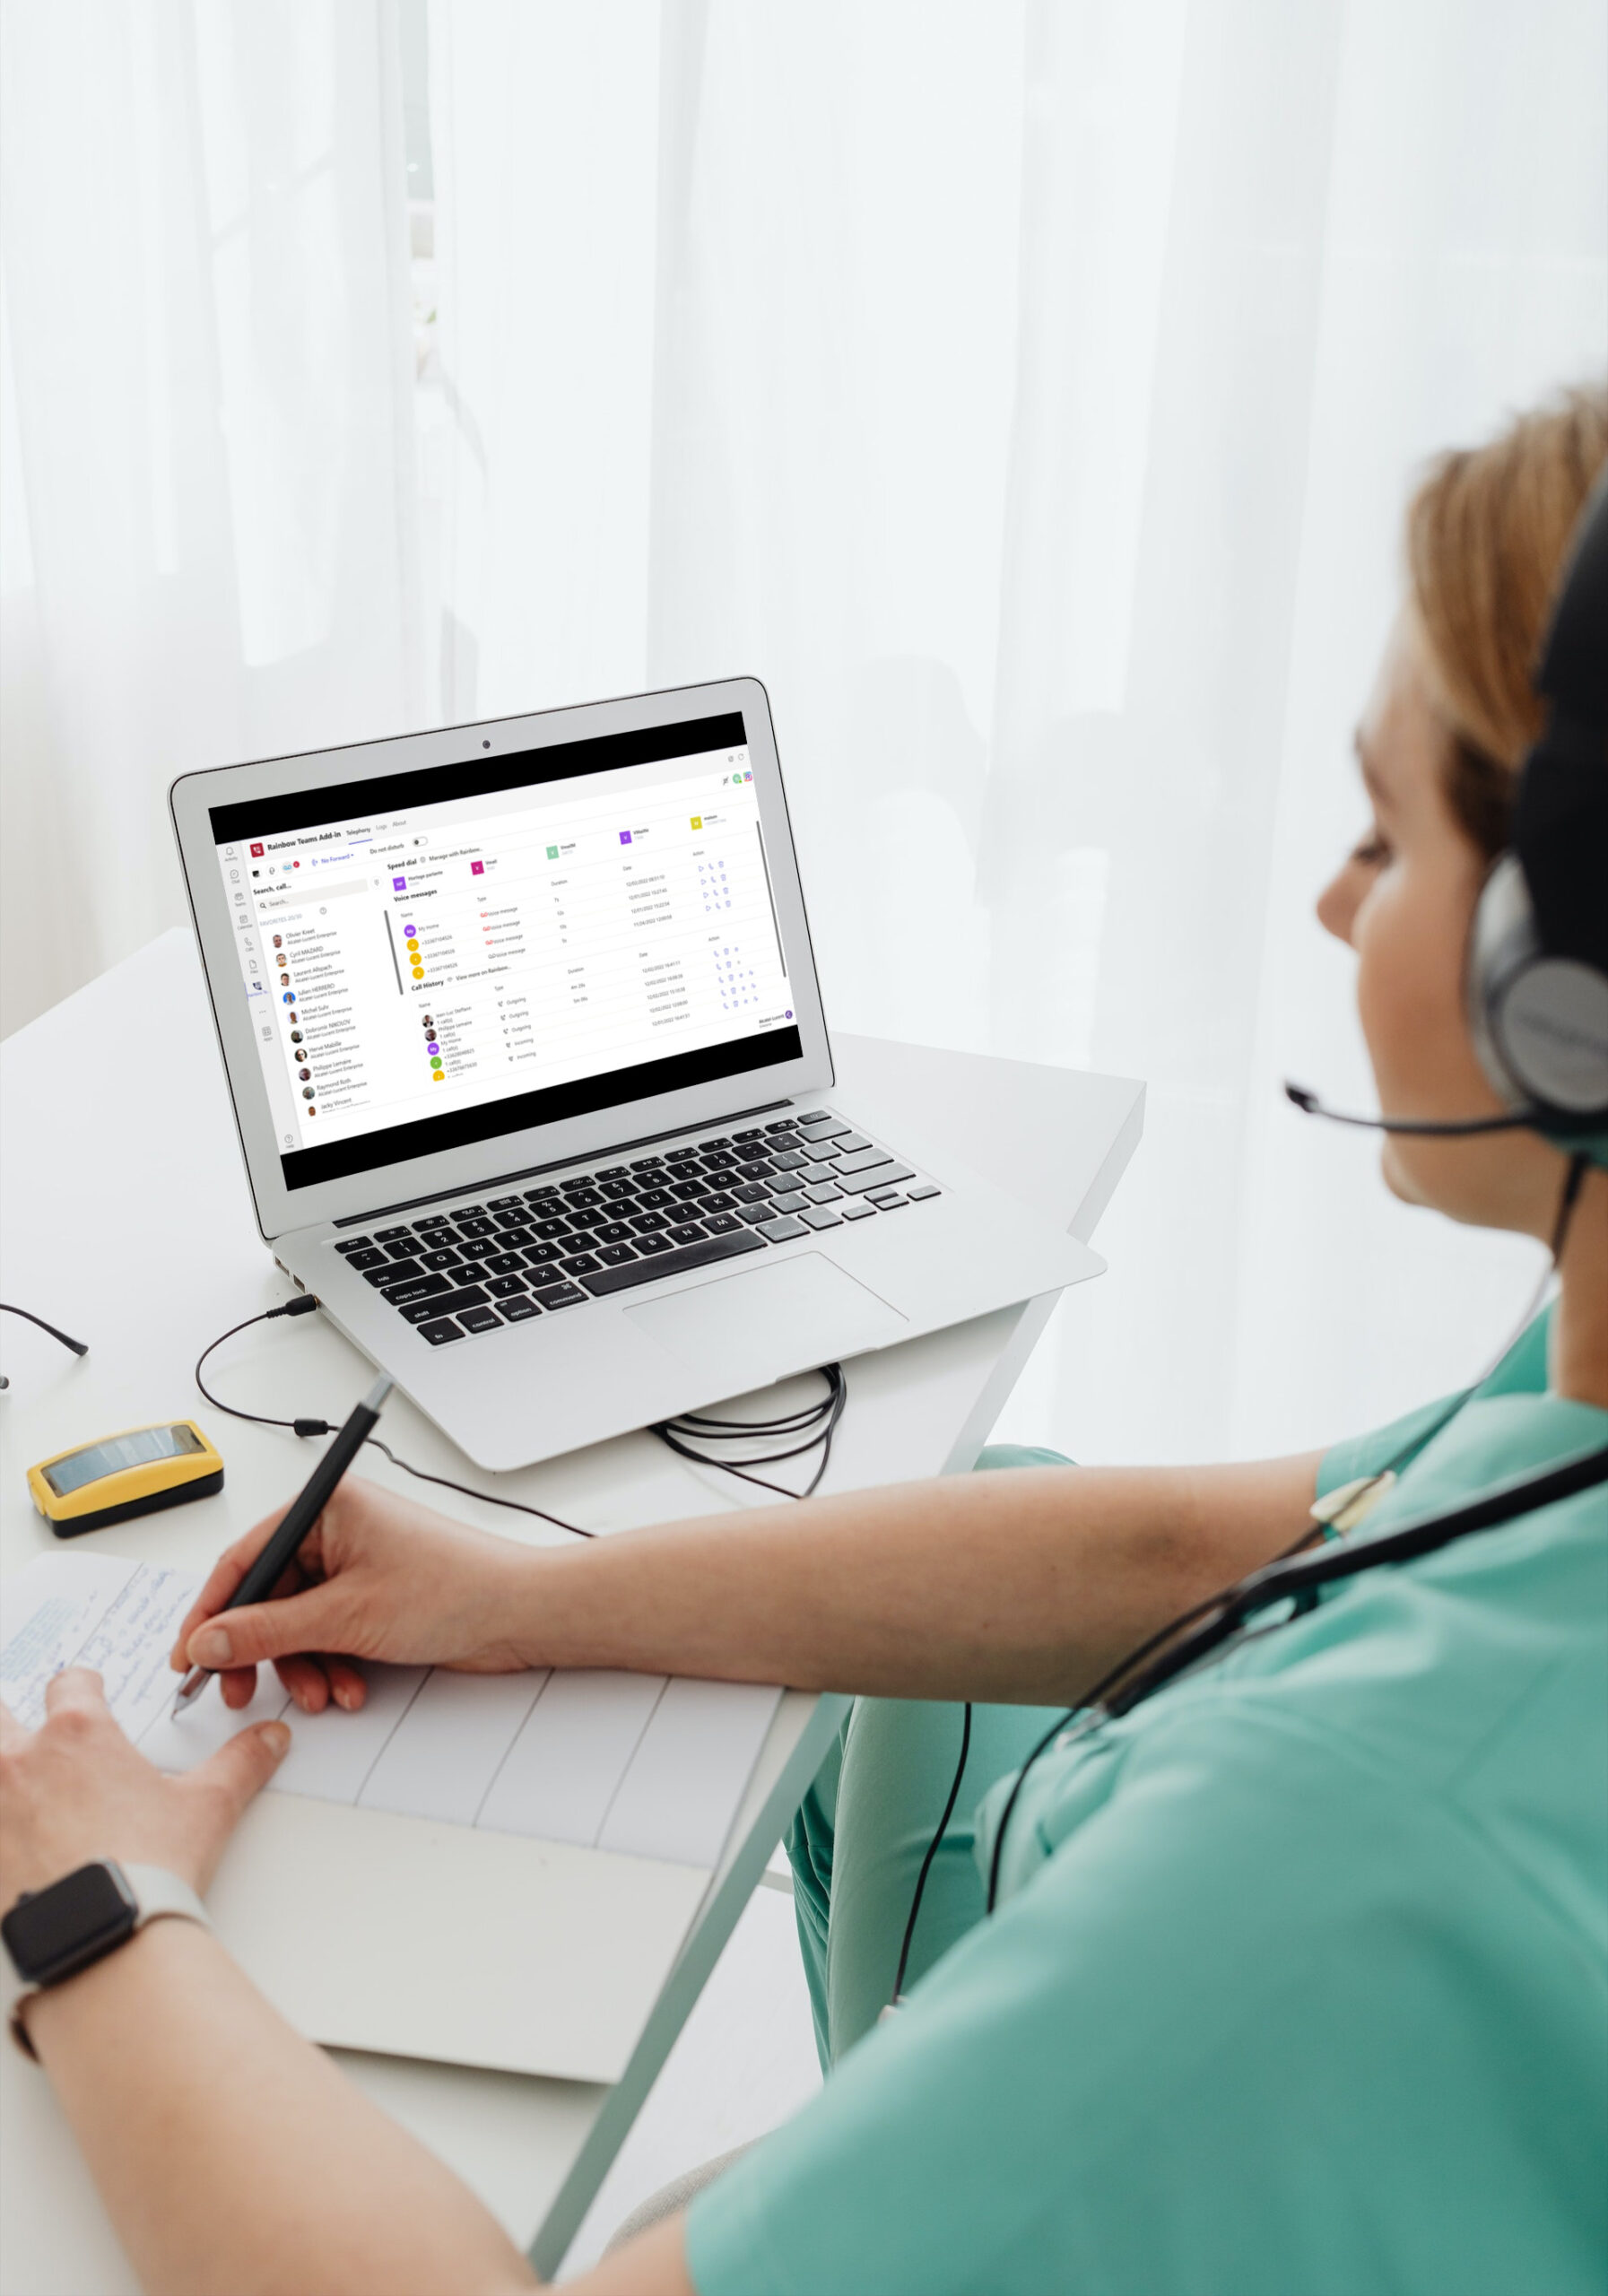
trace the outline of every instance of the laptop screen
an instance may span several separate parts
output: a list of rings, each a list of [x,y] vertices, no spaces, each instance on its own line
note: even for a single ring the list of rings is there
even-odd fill
[[[209,815],[287,1187],[292,1189],[799,1057],[802,1050],[741,712],[214,807]]]

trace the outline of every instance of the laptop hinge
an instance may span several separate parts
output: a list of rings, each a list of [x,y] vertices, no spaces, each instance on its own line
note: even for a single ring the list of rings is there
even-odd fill
[[[330,1222],[336,1229],[365,1226],[375,1221],[464,1196],[466,1191],[480,1194],[579,1163],[591,1164],[603,1156],[619,1156],[633,1149],[706,1131],[710,1122],[729,1125],[794,1105],[789,1098],[736,1111],[732,1116],[711,1119],[613,1144],[579,1157],[569,1157],[487,1178],[484,1182],[456,1186],[423,1196],[378,1206],[361,1213],[343,1216]]]

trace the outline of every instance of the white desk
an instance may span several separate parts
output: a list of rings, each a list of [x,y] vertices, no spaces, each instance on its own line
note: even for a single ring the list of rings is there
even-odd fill
[[[223,1451],[227,1484],[219,1497],[96,1535],[98,1548],[198,1569],[305,1476],[308,1457],[291,1435],[226,1419],[201,1404],[191,1378],[196,1353],[221,1331],[290,1294],[256,1235],[196,955],[189,935],[173,931],[8,1040],[3,1050],[4,1295],[90,1343],[80,1361],[14,1317],[0,1318],[0,1346],[13,1387],[0,1400],[0,1572],[9,1573],[56,1544],[30,1503],[22,1474],[29,1462],[120,1426],[194,1415]],[[722,1867],[625,2075],[613,2089],[347,2055],[351,2076],[466,2179],[544,2274],[555,2269],[842,1715],[843,1700],[785,1697]],[[1133,1082],[839,1037],[839,1078],[866,1120],[897,1140],[905,1111],[939,1108],[958,1152],[1088,1240],[1141,1135],[1144,1091]],[[824,1489],[847,1489],[969,1468],[1050,1313],[1049,1298],[856,1361],[846,1367],[850,1396]],[[44,2082],[9,2046],[0,2045],[0,2296],[133,2296],[136,2285]],[[494,1482],[470,1465],[399,1396],[387,1406],[387,1436],[415,1464],[541,1504],[604,1530],[747,1504],[761,1495],[677,1459],[649,1436],[635,1434]],[[208,1370],[216,1391],[252,1410],[341,1418],[369,1376],[349,1343],[317,1317],[259,1327],[218,1352]],[[562,1534],[442,1492],[448,1511],[529,1543]],[[377,1458],[364,1472],[432,1499]]]

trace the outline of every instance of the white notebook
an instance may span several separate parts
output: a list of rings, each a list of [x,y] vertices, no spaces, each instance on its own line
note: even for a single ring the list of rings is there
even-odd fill
[[[22,1722],[38,1724],[49,1677],[69,1664],[97,1667],[116,1718],[151,1761],[171,1773],[186,1770],[248,1722],[282,1716],[292,1730],[291,1750],[231,1844],[208,1899],[220,1934],[281,2009],[310,2037],[324,2042],[590,2080],[617,2079],[717,1863],[781,1696],[774,1687],[588,1671],[474,1676],[427,1668],[369,1666],[368,1700],[358,1713],[300,1714],[265,1667],[251,1707],[232,1712],[211,1689],[177,1720],[167,1655],[199,1577],[104,1555],[41,1556],[5,1586],[0,1696]]]

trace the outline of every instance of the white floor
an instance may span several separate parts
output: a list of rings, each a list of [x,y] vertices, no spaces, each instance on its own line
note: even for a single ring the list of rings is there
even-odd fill
[[[768,1887],[755,1892],[573,2244],[559,2278],[567,2281],[595,2262],[623,2217],[644,2198],[685,2170],[761,2134],[790,2117],[821,2085],[804,1979],[798,1953],[791,1895]]]

